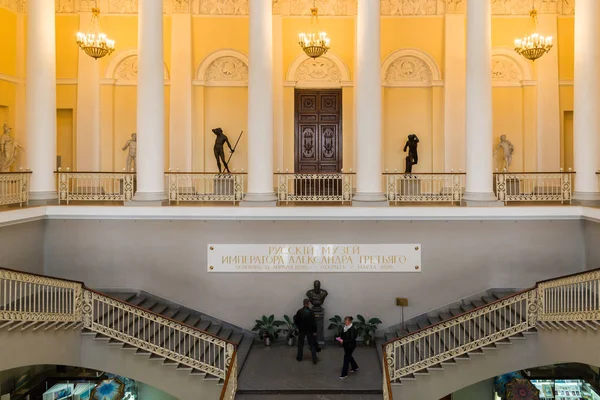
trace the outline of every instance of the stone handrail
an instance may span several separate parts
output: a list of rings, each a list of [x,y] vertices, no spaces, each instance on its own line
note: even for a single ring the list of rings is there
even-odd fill
[[[80,327],[116,340],[222,379],[229,379],[228,390],[235,392],[237,373],[229,374],[230,368],[236,368],[235,357],[236,344],[209,333],[87,288],[82,282],[60,279],[0,268],[0,327],[9,326],[11,330],[20,327],[24,328],[32,327],[36,330],[42,328]]]
[[[278,204],[287,204],[290,202],[306,202],[329,203],[333,202],[350,203],[352,200],[355,173],[334,172],[330,173],[284,173],[278,172],[274,174],[276,180]]]
[[[600,270],[594,270],[536,283],[534,287],[467,312],[389,342],[383,345],[384,365],[385,370],[383,388],[386,399],[392,399],[390,383],[395,383],[418,372],[473,351],[479,351],[485,347],[497,342],[506,340],[514,335],[525,332],[537,327],[546,328],[590,327],[594,329],[600,319]]]
[[[571,199],[573,190],[573,178],[574,172],[570,171],[561,171],[559,172],[525,172],[521,173],[505,172],[498,172],[494,174],[495,185],[494,190],[499,201],[506,203],[514,201],[523,202],[552,202],[571,203]]]

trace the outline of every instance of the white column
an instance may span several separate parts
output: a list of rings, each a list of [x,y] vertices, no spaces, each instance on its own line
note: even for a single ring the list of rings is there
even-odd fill
[[[371,0],[358,0],[357,9],[356,42],[356,88],[355,92],[356,114],[356,193],[353,200],[353,205],[388,205],[382,190],[382,105],[380,31],[380,2]]]
[[[76,142],[77,146],[77,170],[82,171],[99,171],[101,162],[100,91],[100,81],[99,70],[100,62],[88,56],[81,50],[78,59],[77,109],[77,138]],[[80,32],[86,32],[91,20],[92,12],[80,12]]]
[[[250,14],[249,29],[249,65],[248,88],[248,190],[243,205],[275,205],[276,198],[273,183],[273,58],[272,7],[272,1],[250,0],[249,7]]]
[[[273,58],[274,110],[273,120],[274,122],[274,169],[280,170],[284,170],[284,94],[283,82],[284,78],[283,67],[283,42],[282,19],[281,14],[273,15]]]
[[[183,171],[192,171],[192,58],[192,18],[190,13],[184,9],[185,12],[172,13],[171,43],[170,100],[170,158],[170,168],[174,170],[179,169]]]
[[[493,146],[492,95],[491,64],[491,7],[490,0],[468,1],[467,8],[467,45],[466,68],[466,191],[464,198],[466,204],[485,205],[496,200],[493,191],[493,168],[492,164]]]
[[[141,0],[138,7],[138,45],[139,51],[138,60],[137,105],[137,191],[133,200],[153,204],[166,200],[164,182],[164,74],[162,2],[150,0]]]
[[[57,198],[54,174],[54,170],[56,166],[56,60],[55,37],[55,3],[45,0],[30,0],[28,4],[27,27],[26,75],[26,113],[27,145],[26,154],[28,161],[28,165],[32,170],[30,200],[41,202]]]
[[[599,67],[597,61],[600,56],[598,38],[598,28],[597,21],[600,5],[599,0],[576,0],[575,7],[574,92],[574,147],[575,187],[574,199],[583,203],[600,201],[597,178],[595,173],[598,167],[598,137],[600,130],[600,119],[598,112],[600,105],[600,92]]]

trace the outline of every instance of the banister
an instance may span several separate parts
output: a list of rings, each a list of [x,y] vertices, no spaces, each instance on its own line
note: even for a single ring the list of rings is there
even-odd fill
[[[196,327],[190,326],[183,322],[177,321],[173,319],[144,308],[118,299],[114,297],[109,295],[84,286],[84,289],[88,291],[126,305],[139,310],[145,312],[152,314],[168,321],[182,326],[209,336],[215,338],[228,344],[236,345],[235,343],[225,339],[219,337],[206,331],[200,329]]]
[[[213,334],[170,318],[141,307],[126,302],[109,295],[87,287],[84,283],[80,281],[67,279],[27,272],[1,267],[0,266],[0,271],[5,271],[48,279],[65,282],[75,283],[81,285],[82,289],[92,292],[128,306],[160,317],[174,323],[217,339],[226,343],[236,346],[234,342],[221,338]]]

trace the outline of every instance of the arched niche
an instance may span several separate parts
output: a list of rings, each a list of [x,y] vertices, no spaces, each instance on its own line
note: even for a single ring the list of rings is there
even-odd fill
[[[104,83],[110,83],[123,86],[133,86],[137,85],[138,65],[138,49],[128,49],[120,52],[111,60],[107,68],[105,75]],[[163,64],[165,84],[168,84],[170,75],[167,65]]]
[[[202,86],[233,87],[246,87],[248,84],[248,57],[243,53],[233,49],[221,49],[207,55],[197,68],[195,78],[194,84]]]
[[[352,86],[349,69],[342,59],[334,53],[328,52],[323,56],[313,59],[302,53],[293,61],[288,70],[286,76],[285,86],[300,88],[339,88]]]
[[[388,55],[382,64],[381,71],[382,83],[384,87],[423,87],[442,86],[441,73],[439,68],[433,57],[422,50],[406,48],[397,50]]]

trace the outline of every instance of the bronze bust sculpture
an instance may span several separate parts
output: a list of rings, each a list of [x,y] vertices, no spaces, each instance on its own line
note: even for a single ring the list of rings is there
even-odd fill
[[[313,307],[317,308],[321,308],[328,294],[327,290],[321,289],[321,284],[319,280],[315,280],[313,289],[307,291],[306,295]]]

